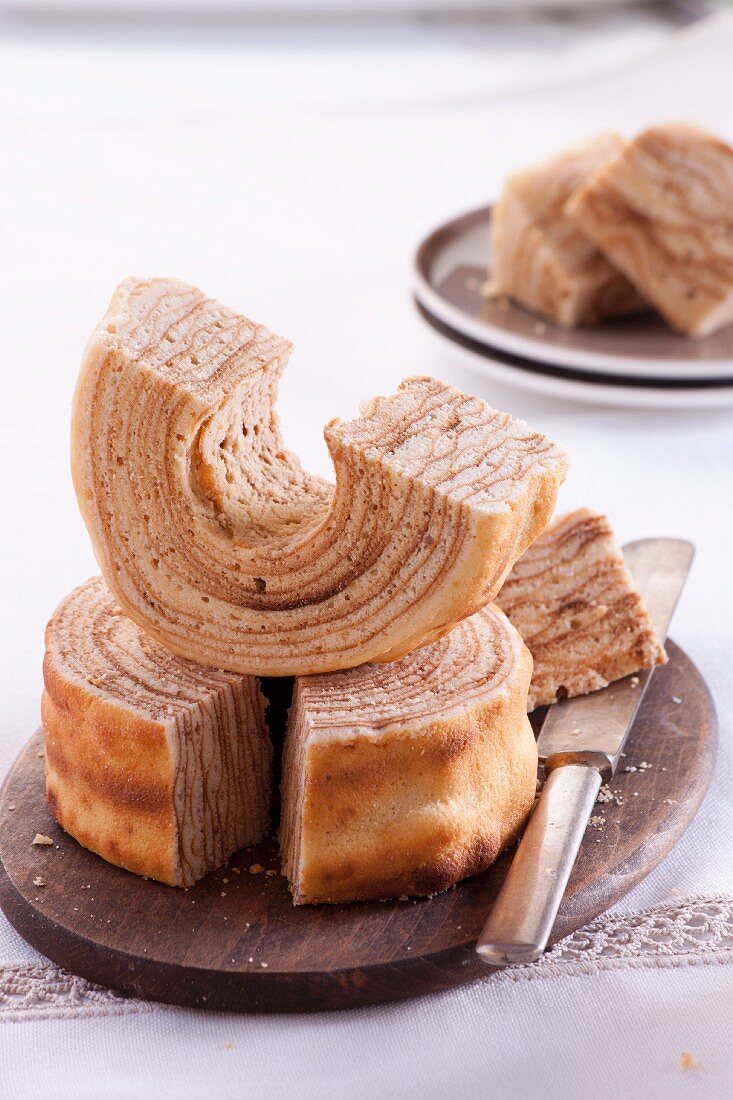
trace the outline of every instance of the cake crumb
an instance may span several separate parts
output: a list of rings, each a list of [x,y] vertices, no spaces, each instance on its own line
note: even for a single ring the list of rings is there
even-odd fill
[[[33,880],[33,885],[37,887],[45,887],[48,883],[40,876],[36,876]]]
[[[253,863],[249,868],[249,873],[253,875],[257,874],[261,874],[264,870],[264,866],[258,863]]]
[[[596,801],[598,803],[609,803],[614,800],[614,796],[607,783],[601,786],[601,787],[598,793]]]
[[[227,895],[226,891],[222,891],[220,895],[222,897],[226,897]]]
[[[32,842],[33,845],[42,846],[52,846],[54,842],[51,838],[43,834],[36,833],[34,838]]]
[[[7,808],[8,808],[9,811],[14,811],[16,808],[15,804],[9,804]]]
[[[605,824],[605,817],[599,815],[595,815],[590,817],[590,825],[596,828],[598,828]]]
[[[682,701],[680,697],[676,696],[672,696],[672,702],[676,705],[680,705]]]
[[[272,877],[276,875],[276,873],[277,873],[275,869],[269,869],[265,872],[267,877]]]
[[[269,964],[266,962],[261,962],[260,964],[261,968],[267,968]]]
[[[693,1069],[698,1065],[697,1059],[694,1055],[688,1052],[681,1052],[679,1059],[679,1063],[682,1069]]]
[[[635,688],[636,687],[638,686],[639,682],[639,677],[637,676],[632,676],[630,682],[631,686]]]
[[[237,875],[241,875],[241,871],[239,868],[233,867],[235,868],[231,868],[232,873]]]

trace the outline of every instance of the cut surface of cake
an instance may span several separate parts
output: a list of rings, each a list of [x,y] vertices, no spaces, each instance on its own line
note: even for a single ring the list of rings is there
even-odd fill
[[[330,422],[324,432],[336,472],[336,485],[306,472],[282,440],[275,405],[278,378],[291,350],[287,342],[179,281],[130,279],[122,283],[87,348],[75,396],[72,433],[72,466],[78,499],[103,573],[123,611],[152,637],[177,654],[215,668],[271,676],[312,673],[396,658],[431,640],[491,600],[511,566],[548,522],[567,466],[565,454],[541,433],[430,377],[406,380],[394,395],[365,402],[360,419]]]
[[[121,613],[102,578],[95,578],[73,591],[58,607],[47,626],[42,717],[45,735],[47,798],[58,823],[84,846],[114,864],[171,885],[186,887],[222,863],[237,849],[261,840],[269,824],[272,752],[264,721],[264,701],[256,679],[202,668],[179,659],[148,638]]]
[[[644,309],[644,303],[628,281],[566,215],[564,207],[571,196],[600,165],[623,148],[623,141],[615,135],[606,133],[555,157],[545,164],[519,172],[508,179],[492,213],[489,297],[507,295],[531,310],[567,327],[591,324],[604,318],[622,315]]]
[[[345,901],[432,894],[486,868],[518,834],[533,804],[538,750],[525,712],[532,659],[513,626],[492,604],[437,641],[397,661],[296,680],[283,762],[281,854],[296,904]]]
[[[694,127],[677,123],[648,128],[594,174],[566,205],[569,217],[680,333],[702,337],[733,321],[733,149],[726,143]]]
[[[607,518],[583,508],[556,519],[515,565],[496,600],[523,638],[532,655],[534,666],[527,709],[554,702],[559,698],[586,694],[628,674],[666,662],[665,650],[654,632],[651,620],[615,540]]]

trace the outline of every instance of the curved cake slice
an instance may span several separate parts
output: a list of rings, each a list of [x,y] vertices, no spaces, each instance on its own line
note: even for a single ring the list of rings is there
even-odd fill
[[[172,885],[187,886],[226,860],[236,849],[259,841],[268,827],[272,753],[264,721],[264,703],[256,679],[200,668],[177,658],[149,639],[120,612],[102,579],[94,578],[72,592],[57,608],[47,627],[42,714],[46,743],[47,798],[58,822],[83,845],[114,864]]]
[[[733,147],[693,126],[669,124],[648,128],[589,179],[566,206],[571,219],[679,332],[702,337],[733,321]]]
[[[556,519],[515,565],[496,600],[523,638],[533,656],[534,667],[527,709],[554,702],[559,698],[586,694],[628,674],[666,662],[665,652],[656,635],[645,607],[615,540],[607,518],[584,508]]]
[[[590,324],[605,318],[630,313],[645,307],[635,289],[568,217],[564,209],[567,201],[592,173],[623,148],[623,141],[614,134],[603,134],[555,157],[545,164],[521,171],[508,179],[492,213],[491,226],[491,276],[488,294],[493,297],[506,294],[530,309],[566,327]]]
[[[525,709],[532,661],[518,634],[494,605],[464,621],[442,639],[393,663],[297,679],[283,761],[281,848],[283,863],[296,904],[431,894],[487,867],[518,834],[532,806],[536,786],[537,750]]]
[[[564,454],[541,434],[446,385],[428,378],[408,379],[394,396],[367,401],[359,420],[329,423],[325,436],[336,470],[336,487],[304,471],[295,455],[284,447],[274,406],[278,379],[291,345],[180,282],[128,280],[121,285],[87,349],[76,393],[72,437],[72,464],[77,495],[105,578],[127,614],[170,650],[206,665],[265,675],[311,673],[396,658],[431,639],[491,600],[514,561],[546,525],[567,466]]]

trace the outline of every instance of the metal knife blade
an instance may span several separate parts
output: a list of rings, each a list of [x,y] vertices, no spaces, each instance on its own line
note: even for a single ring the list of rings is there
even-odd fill
[[[539,740],[540,755],[544,759],[548,776],[503,884],[476,944],[476,953],[491,966],[529,963],[538,959],[547,946],[569,878],[602,782],[610,780],[652,671],[614,683],[593,694],[555,704],[549,710]],[[625,547],[626,560],[644,598],[658,636],[663,640],[694,555],[692,544],[678,540],[650,538]]]
[[[549,708],[538,741],[539,757],[544,761],[567,757],[583,762],[595,757],[605,779],[613,773],[653,671],[648,670],[615,682],[604,689],[591,694],[561,701]],[[694,556],[694,546],[687,541],[665,538],[638,540],[624,547],[625,559],[645,602],[658,637],[663,641]]]

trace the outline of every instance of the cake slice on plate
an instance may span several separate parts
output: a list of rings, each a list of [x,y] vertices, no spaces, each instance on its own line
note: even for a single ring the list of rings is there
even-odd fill
[[[654,631],[649,615],[616,543],[607,518],[584,508],[556,519],[515,565],[496,600],[519,632],[533,656],[534,668],[529,694],[528,709],[555,702],[559,698],[586,694],[628,674],[666,662],[666,654]]]
[[[264,700],[256,679],[202,668],[176,657],[151,640],[123,616],[101,577],[76,588],[58,607],[47,626],[42,717],[45,734],[47,798],[58,823],[82,844],[113,864],[171,885],[185,887],[223,863],[236,849],[262,840],[269,823],[272,752],[264,720]]]
[[[706,336],[733,321],[733,147],[693,126],[669,124],[649,128],[603,165],[569,201],[566,208],[571,220],[637,288],[677,331],[694,336]]]
[[[612,134],[604,134],[557,156],[541,166],[524,170],[509,178],[492,212],[491,225],[491,266],[488,293],[491,297],[506,295],[533,311],[565,327],[591,324],[605,318],[631,313],[645,307],[641,298],[631,285],[565,213],[565,204],[590,175],[623,147],[622,139]]]
[[[295,903],[334,902],[432,894],[486,868],[519,833],[533,804],[538,750],[525,712],[532,660],[516,630],[496,607],[490,606],[460,624],[443,638],[397,661],[296,680],[283,761],[281,855]]]

